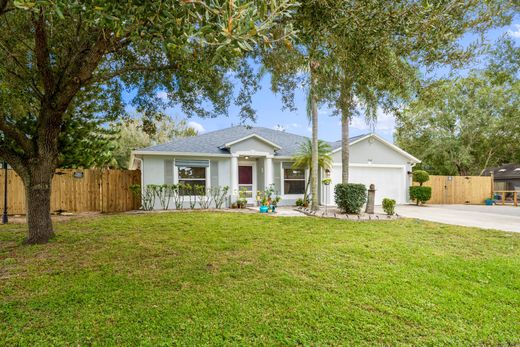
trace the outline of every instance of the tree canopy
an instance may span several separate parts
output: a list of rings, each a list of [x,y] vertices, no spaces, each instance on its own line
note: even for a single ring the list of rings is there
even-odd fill
[[[92,107],[82,121],[89,121],[88,117],[121,117],[124,113],[123,92],[132,90],[134,94],[131,102],[139,112],[151,117],[163,106],[175,104],[180,106],[184,114],[210,117],[225,114],[233,96],[229,73],[233,71],[245,82],[235,101],[245,116],[252,117],[251,96],[257,86],[250,78],[252,74],[246,60],[240,61],[246,51],[259,44],[270,44],[290,37],[294,33],[288,24],[274,35],[269,28],[292,12],[293,4],[288,0],[258,2],[249,0],[190,1],[176,0],[150,1],[94,1],[0,0],[0,7],[0,107],[0,157],[8,161],[24,181],[26,192],[30,243],[45,242],[52,236],[52,225],[49,214],[51,178],[70,137],[68,132],[82,119],[81,109],[87,104]],[[95,112],[96,107],[102,104],[109,105],[103,113]],[[160,91],[167,93],[166,101],[156,95]]]
[[[421,167],[433,174],[446,175],[478,175],[487,167],[499,165],[510,162],[520,162],[520,82],[519,78],[520,64],[520,50],[509,39],[500,43],[493,53],[488,66],[484,69],[470,71],[467,77],[437,81],[422,90],[417,98],[407,106],[398,118],[396,133],[397,144],[405,150],[422,159]]]

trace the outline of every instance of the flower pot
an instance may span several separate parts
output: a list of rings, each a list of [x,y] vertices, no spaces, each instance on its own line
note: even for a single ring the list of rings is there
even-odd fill
[[[260,209],[260,213],[268,213],[268,208],[269,210],[268,206],[260,206],[259,211]]]
[[[275,212],[276,208],[276,206],[271,206],[271,211],[274,212]]]
[[[490,206],[494,205],[493,204],[493,200],[491,199],[486,199],[485,201],[485,205]]]

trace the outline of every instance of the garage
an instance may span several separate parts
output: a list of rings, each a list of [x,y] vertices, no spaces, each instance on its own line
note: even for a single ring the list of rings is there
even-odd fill
[[[349,173],[349,183],[359,183],[363,184],[368,188],[370,184],[374,184],[376,189],[375,205],[381,205],[383,198],[392,198],[399,204],[406,203],[406,198],[407,174],[404,166],[392,165],[360,165],[352,164]],[[342,166],[334,166],[331,172],[332,185],[330,189],[328,205],[334,205],[334,197],[333,188],[336,184],[341,183]]]
[[[381,206],[383,198],[390,198],[395,200],[399,204],[404,204],[408,202],[408,188],[411,182],[409,173],[415,164],[421,161],[394,145],[374,134],[360,137],[350,143],[350,148],[349,183],[362,183],[368,188],[370,184],[374,184],[376,189],[375,204]],[[334,198],[334,186],[342,181],[341,149],[339,148],[332,152],[333,165],[330,169],[330,178],[333,180],[328,193],[325,189],[322,200],[322,204],[335,205]]]

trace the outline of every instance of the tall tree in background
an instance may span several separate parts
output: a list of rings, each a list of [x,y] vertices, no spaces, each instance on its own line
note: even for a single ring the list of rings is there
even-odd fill
[[[188,126],[186,120],[176,120],[170,117],[161,114],[153,124],[153,130],[146,126],[146,120],[141,118],[135,118],[121,122],[112,125],[112,130],[117,136],[117,140],[115,140],[115,147],[112,152],[112,157],[117,167],[127,169],[129,164],[130,155],[133,150],[150,146],[169,142],[176,138],[183,137],[194,136],[198,134],[197,130]]]
[[[485,168],[511,162],[520,162],[520,50],[510,39],[499,43],[493,53],[489,64],[484,70],[472,70],[467,77],[448,80],[437,81],[422,90],[417,99],[408,105],[397,120],[396,139],[399,146],[405,150],[422,159],[421,166],[433,174],[446,175],[479,175]]]
[[[474,47],[463,48],[458,40],[467,32],[482,33],[494,26],[503,25],[510,20],[512,4],[508,1],[498,1],[492,2],[480,0],[469,1],[455,0],[429,3],[422,1],[395,2],[380,0],[370,1],[339,1],[329,8],[333,13],[325,17],[333,19],[326,28],[327,50],[336,60],[335,74],[329,79],[332,102],[341,115],[342,133],[342,182],[348,184],[349,143],[349,122],[360,109],[368,122],[376,120],[378,107],[388,112],[396,109],[419,85],[418,67],[434,67],[441,64],[459,66],[469,59]]]
[[[307,115],[312,127],[310,178],[311,192],[311,208],[316,211],[319,207],[318,191],[319,155],[318,128],[318,107],[325,94],[324,85],[330,68],[328,64],[331,60],[324,48],[325,39],[320,28],[324,27],[329,24],[331,12],[327,9],[332,5],[325,1],[312,0],[301,3],[295,14],[286,20],[291,22],[298,34],[294,45],[289,42],[280,42],[271,49],[264,50],[261,54],[264,66],[271,74],[272,90],[276,93],[281,93],[284,108],[294,110],[294,92],[303,85],[307,92]]]
[[[166,91],[169,104],[179,104],[186,115],[212,116],[225,114],[232,97],[232,85],[226,77],[230,70],[239,70],[238,77],[248,78],[250,71],[246,65],[235,62],[243,56],[244,50],[251,50],[257,42],[269,44],[290,35],[292,30],[277,32],[277,38],[270,33],[270,27],[291,12],[292,6],[289,0],[256,2],[231,0],[212,2],[172,0],[156,1],[90,1],[0,0],[0,125],[0,157],[8,161],[24,182],[27,203],[28,243],[46,243],[53,234],[50,212],[50,197],[52,177],[58,164],[61,151],[60,140],[70,127],[65,126],[79,115],[77,111],[83,101],[110,96],[115,106],[113,113],[122,115],[121,92],[126,89],[135,88],[136,95],[132,103],[147,116],[165,105],[157,95],[158,90]],[[251,115],[250,97],[256,86],[254,82],[245,84],[235,101],[243,110],[245,115]],[[208,104],[213,106],[211,110],[204,108]]]

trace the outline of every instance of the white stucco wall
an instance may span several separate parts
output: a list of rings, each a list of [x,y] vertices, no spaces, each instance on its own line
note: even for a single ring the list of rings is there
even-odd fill
[[[170,159],[168,160],[173,160],[173,157],[159,156],[146,156],[143,157],[141,169],[142,171],[142,186],[145,186],[149,184],[164,184],[164,161]]]
[[[404,203],[408,202],[408,192],[411,181],[411,177],[406,173],[412,170],[411,159],[375,138],[368,138],[350,146],[349,161],[351,168],[350,182],[355,183],[362,183],[368,186],[370,182],[376,184],[376,204],[380,204],[383,197],[390,197],[395,199],[399,203]],[[332,186],[341,182],[341,159],[342,151],[333,153]],[[333,204],[333,194],[332,192],[328,203]]]
[[[411,181],[407,172],[412,170],[410,159],[387,145],[374,138],[370,140],[366,139],[351,146],[350,151],[350,161],[352,168],[352,178],[368,176],[375,177],[369,179],[379,182],[379,185],[389,187],[395,182],[393,189],[399,189],[399,202],[406,202],[408,198],[408,191]],[[143,186],[150,184],[165,184],[165,161],[173,161],[177,157],[158,155],[143,155],[142,160],[142,180]],[[196,157],[178,156],[177,159],[207,159],[216,164],[218,168],[218,186],[231,186],[231,165],[232,159],[228,157]],[[272,161],[273,172],[272,177],[276,189],[282,197],[281,205],[294,205],[297,198],[301,198],[304,196],[283,196],[283,177],[282,162],[290,162],[290,159],[280,159],[275,157]],[[243,152],[274,153],[272,146],[256,138],[250,138],[231,146],[231,153]],[[334,181],[332,187],[341,181],[341,150],[332,154],[333,161],[332,176]],[[257,185],[257,189],[263,189],[262,183],[264,179],[264,158],[251,158],[257,162]],[[211,170],[212,164],[209,169],[208,189],[215,182],[211,179],[216,175]],[[381,168],[388,167],[387,173],[384,169],[376,169],[363,172],[363,166],[368,168],[371,166]],[[396,177],[396,172],[400,172],[402,176]],[[387,189],[384,194],[388,195],[391,190]],[[333,204],[333,191],[330,198]],[[176,177],[176,169],[172,174]],[[325,203],[323,196],[320,200]],[[379,189],[382,195],[383,190]],[[174,182],[178,181],[175,177]],[[367,172],[367,175],[362,174]]]
[[[410,161],[409,159],[378,140],[374,138],[372,139],[367,139],[354,144],[350,146],[350,153],[349,162],[352,163],[367,164],[370,159],[373,164],[384,164],[403,165]],[[335,163],[341,163],[341,150],[332,155],[333,161]]]
[[[167,161],[170,161],[172,166],[175,159],[205,159],[217,162],[218,170],[218,185],[222,187],[226,186],[230,186],[230,159],[225,157],[215,157],[207,158],[195,157],[179,156],[146,155],[142,156],[141,171],[142,186],[144,187],[150,184],[165,184],[165,165]],[[207,187],[211,188],[211,167],[208,168]],[[176,172],[175,168],[172,168],[174,182],[177,182]],[[156,200],[154,208],[157,209],[161,209],[160,202]],[[184,208],[188,208],[190,203],[186,200],[184,203]],[[173,200],[170,203],[170,208],[173,209]]]
[[[230,147],[230,153],[245,152],[260,152],[265,153],[274,154],[274,148],[270,145],[258,139],[253,137],[240,142],[235,144]]]

